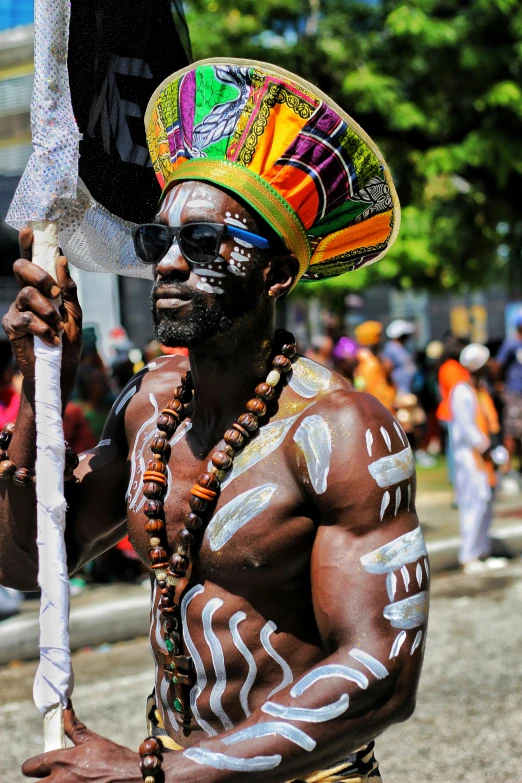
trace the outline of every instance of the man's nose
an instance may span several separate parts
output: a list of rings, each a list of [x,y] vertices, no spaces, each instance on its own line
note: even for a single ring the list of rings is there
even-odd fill
[[[167,253],[155,267],[155,272],[156,276],[167,279],[173,277],[184,281],[188,279],[190,275],[190,267],[180,251],[178,242],[175,238]]]

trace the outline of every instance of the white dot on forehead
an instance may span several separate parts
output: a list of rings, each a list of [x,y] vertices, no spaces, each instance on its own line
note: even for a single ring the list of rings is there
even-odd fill
[[[226,217],[231,217],[231,213],[228,211],[225,213]]]
[[[236,213],[235,216],[236,220],[237,219],[240,217],[239,214]]]
[[[238,252],[239,251],[239,247],[237,246],[235,247],[234,248],[234,252]]]

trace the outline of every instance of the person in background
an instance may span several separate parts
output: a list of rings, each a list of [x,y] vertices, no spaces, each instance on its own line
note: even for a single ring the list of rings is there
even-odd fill
[[[490,354],[489,349],[484,345],[473,343],[464,348],[460,355],[460,363],[469,373],[469,380],[457,382],[450,393],[449,400],[454,456],[456,493],[459,510],[461,539],[459,560],[465,573],[472,574],[504,566],[508,561],[504,558],[491,558],[491,542],[489,531],[492,520],[492,503],[495,474],[492,456],[493,436],[499,433],[500,428],[495,408],[487,390],[481,383]]]
[[[354,377],[358,364],[358,347],[356,341],[349,337],[343,336],[339,340],[335,346],[332,355],[335,370],[345,377],[353,386],[354,382]]]
[[[357,326],[354,331],[355,338],[359,346],[357,354],[357,367],[354,380],[354,386],[359,391],[364,391],[376,397],[390,412],[394,412],[394,402],[396,391],[389,378],[389,370],[386,364],[380,358],[380,353],[383,325],[377,321],[365,321]]]
[[[108,376],[105,370],[91,364],[81,363],[78,370],[76,386],[78,397],[78,403],[83,412],[88,424],[95,436],[97,443],[101,438],[103,429],[113,401]]]
[[[308,358],[326,367],[332,367],[332,354],[334,343],[331,337],[327,335],[315,335],[311,340],[310,345],[304,355]]]
[[[6,424],[15,421],[18,412],[20,401],[20,395],[13,385],[13,379],[15,372],[13,354],[9,342],[0,342],[0,428]]]
[[[504,407],[502,421],[503,441],[509,455],[509,461],[505,467],[506,472],[511,471],[513,458],[520,449],[522,437],[522,311],[518,316],[515,323],[516,329],[516,335],[505,339],[496,355],[494,366],[496,376],[504,378],[503,397]]]
[[[451,428],[449,399],[452,389],[460,382],[469,382],[470,376],[469,371],[461,365],[459,358],[468,341],[450,333],[444,341],[444,349],[437,377],[440,397],[440,401],[436,411],[436,415],[445,439],[445,446],[449,483],[455,487],[455,476],[453,450],[451,434]],[[455,497],[452,505],[457,506]]]
[[[384,346],[381,357],[391,363],[391,378],[396,388],[398,393],[412,393],[412,388],[413,380],[416,373],[416,367],[411,353],[406,347],[406,343],[416,330],[416,326],[411,322],[402,319],[398,319],[391,322],[386,330],[386,334],[389,339]]]

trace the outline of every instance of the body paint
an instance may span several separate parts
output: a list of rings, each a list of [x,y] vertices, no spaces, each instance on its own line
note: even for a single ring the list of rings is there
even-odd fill
[[[394,572],[387,573],[386,582],[386,589],[391,603],[394,599],[396,590],[397,582],[397,578]]]
[[[200,717],[196,702],[199,696],[206,686],[207,679],[202,660],[196,647],[191,638],[187,622],[187,610],[190,603],[194,597],[204,592],[204,588],[200,583],[189,590],[182,599],[181,607],[183,638],[189,653],[193,660],[197,678],[196,683],[192,688],[190,692],[190,705],[194,718],[200,727],[210,736],[215,736],[218,732],[206,721]]]
[[[332,447],[331,437],[329,428],[323,417],[316,415],[311,415],[304,419],[298,428],[294,436],[294,440],[298,445],[304,455],[311,483],[317,494],[323,494],[327,488],[327,479],[330,468],[330,462]]]
[[[221,699],[226,687],[226,674],[223,651],[218,638],[212,628],[212,619],[214,612],[223,605],[223,600],[219,598],[213,598],[205,606],[202,613],[202,622],[205,639],[210,649],[215,672],[216,680],[210,695],[210,706],[216,716],[222,724],[225,730],[231,729],[234,725],[222,707]]]
[[[221,741],[226,745],[235,744],[242,741],[273,735],[277,735],[285,738],[305,750],[310,751],[314,750],[317,743],[304,732],[294,726],[277,721],[278,722],[266,722],[251,726],[235,734],[224,737]]]
[[[155,396],[149,392],[149,400],[153,408],[153,412],[149,419],[144,422],[138,431],[135,440],[131,457],[131,472],[126,497],[128,504],[129,510],[134,510],[135,505],[141,497],[141,475],[138,480],[135,474],[142,473],[143,469],[139,463],[137,457],[137,451],[139,442],[142,435],[149,426],[154,428],[147,437],[151,437],[155,430],[155,422],[158,416],[158,405]]]
[[[137,390],[137,386],[133,386],[124,394],[117,404],[115,411],[115,414],[118,415],[121,410],[132,397],[133,397]]]
[[[397,636],[392,646],[390,653],[389,659],[393,659],[398,655],[403,644],[406,638],[406,631],[401,631]]]
[[[284,659],[273,647],[270,641],[270,637],[273,632],[277,630],[276,624],[272,621],[268,621],[261,630],[260,635],[261,642],[265,650],[270,657],[279,664],[283,672],[283,678],[280,684],[270,692],[266,698],[268,699],[293,682],[293,674],[289,665]]]
[[[266,484],[249,490],[235,497],[220,509],[216,513],[207,526],[206,535],[212,551],[218,551],[231,539],[234,534],[268,507],[272,497],[277,488],[277,484]]]
[[[419,587],[421,587],[423,575],[422,571],[422,567],[420,563],[417,563],[416,568],[416,576],[417,582]]]
[[[389,505],[390,501],[390,493],[386,490],[381,501],[380,516],[380,520],[382,521],[386,510]]]
[[[403,565],[400,570],[401,570],[401,576],[402,574],[405,590],[407,593],[409,590],[410,578],[408,568],[404,565]]]
[[[365,436],[368,454],[371,458],[372,454],[373,436],[370,429],[367,429]]]
[[[243,772],[254,772],[265,771],[273,769],[281,763],[282,757],[278,754],[270,756],[257,756],[248,759],[228,756],[202,748],[194,747],[186,750],[182,755],[199,764],[209,766],[216,769]]]
[[[391,452],[392,447],[391,444],[391,439],[388,432],[387,431],[382,425],[380,429],[381,434],[384,440],[389,451]]]
[[[309,398],[315,397],[319,392],[327,390],[332,377],[331,371],[324,367],[304,357],[299,357],[294,363],[291,370],[287,375],[289,386],[302,397]]]
[[[428,578],[428,582],[430,578],[430,574],[428,562],[427,558],[424,558],[424,564],[427,580]]]
[[[340,716],[349,708],[349,696],[343,693],[337,701],[319,708],[306,708],[288,707],[276,704],[272,702],[266,702],[261,708],[262,711],[271,716],[294,721],[300,721],[308,723],[319,723],[328,721]]]
[[[366,690],[369,684],[367,677],[362,673],[355,669],[339,664],[328,664],[314,669],[297,682],[291,690],[290,694],[293,698],[300,696],[310,687],[320,680],[333,677],[345,679],[356,683],[361,689]]]
[[[407,439],[405,436],[404,432],[396,420],[394,420],[394,427],[403,445],[406,446],[408,442],[407,443]]]
[[[421,528],[419,525],[417,528],[370,552],[359,559],[367,572],[375,574],[386,574],[399,569],[403,566],[416,561],[427,554],[426,546]]]
[[[416,650],[419,646],[422,640],[423,632],[422,630],[419,630],[416,635],[411,649],[410,655],[413,655]]]
[[[372,656],[369,654],[357,648],[353,648],[349,652],[350,656],[362,664],[378,679],[383,679],[388,676],[389,673],[385,666]]]
[[[392,627],[402,629],[412,629],[417,627],[426,623],[429,602],[428,591],[423,591],[415,595],[392,604],[387,605],[384,609],[383,613],[385,618],[389,620]]]
[[[413,477],[415,471],[413,454],[409,446],[400,452],[384,457],[368,465],[368,469],[372,477],[380,488],[385,488]]]
[[[410,510],[411,496],[412,493],[411,484],[408,484],[407,494],[408,494],[407,510],[409,511]]]
[[[248,665],[248,673],[245,682],[241,688],[239,697],[241,706],[246,717],[250,717],[251,713],[248,704],[248,699],[250,691],[255,681],[257,673],[257,668],[254,657],[245,643],[240,636],[238,628],[238,624],[248,616],[243,612],[238,610],[230,619],[229,625],[234,643],[236,647],[246,660]]]
[[[397,516],[401,501],[401,490],[400,486],[396,488],[395,499],[395,516]]]

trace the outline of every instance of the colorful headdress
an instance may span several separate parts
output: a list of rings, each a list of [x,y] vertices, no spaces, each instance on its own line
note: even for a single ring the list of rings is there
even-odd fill
[[[395,188],[382,156],[374,143],[345,112],[311,84],[280,68],[262,62],[217,58],[195,63],[173,74],[156,89],[147,108],[145,120],[148,145],[158,181],[164,191],[174,183],[186,180],[204,180],[236,193],[264,218],[299,260],[299,276],[309,280],[325,279],[374,262],[384,255],[395,239],[400,221],[400,210]]]

